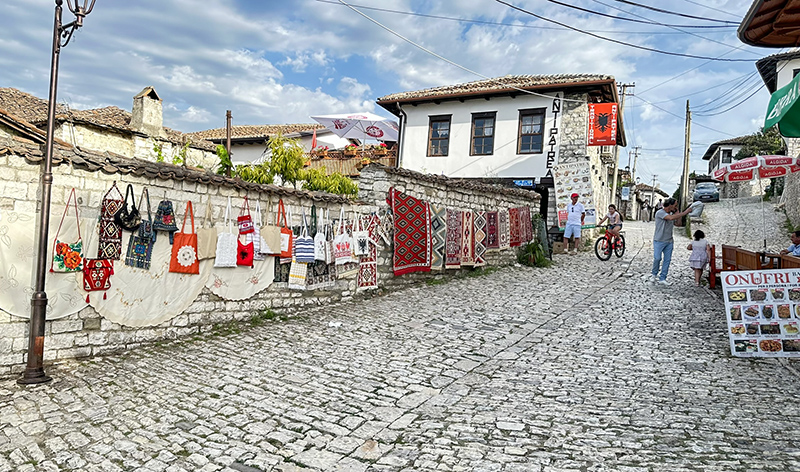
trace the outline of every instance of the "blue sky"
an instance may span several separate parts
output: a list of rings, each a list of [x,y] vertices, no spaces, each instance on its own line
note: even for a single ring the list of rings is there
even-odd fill
[[[482,79],[428,54],[342,5],[320,0],[98,0],[85,25],[62,52],[58,100],[78,109],[113,105],[130,111],[134,94],[152,84],[164,101],[164,125],[185,132],[225,126],[225,110],[232,110],[234,124],[310,123],[309,115],[364,111],[390,116],[375,104],[375,99],[386,94]],[[684,137],[684,111],[687,97],[694,111],[691,169],[703,172],[707,164],[700,159],[710,143],[759,130],[769,97],[764,88],[733,110],[714,115],[735,104],[762,85],[755,71],[755,60],[782,50],[751,48],[737,40],[735,30],[752,0],[675,0],[670,3],[642,0],[638,3],[728,23],[701,21],[659,13],[615,0],[563,0],[568,4],[611,15],[681,25],[720,25],[726,28],[692,29],[626,22],[568,8],[546,0],[520,0],[508,2],[551,19],[616,40],[683,54],[738,59],[744,62],[710,61],[665,55],[602,41],[523,14],[493,0],[383,0],[354,0],[353,4],[429,16],[418,16],[361,8],[364,13],[412,41],[486,77],[521,74],[597,73],[614,75],[619,82],[635,83],[634,97],[627,97],[624,111],[629,147],[620,151],[623,168],[634,144],[642,147],[636,173],[647,183],[655,173],[662,188],[672,193],[680,178]],[[47,93],[54,4],[52,0],[4,0],[0,17],[0,86],[14,87],[46,99]],[[73,16],[65,11],[65,23]]]

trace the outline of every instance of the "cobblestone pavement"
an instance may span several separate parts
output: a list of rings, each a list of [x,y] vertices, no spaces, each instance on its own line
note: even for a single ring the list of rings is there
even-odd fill
[[[772,252],[777,252],[788,247],[791,243],[788,237],[788,231],[785,227],[786,215],[781,211],[775,209],[775,205],[770,202],[760,202],[758,197],[736,199],[724,199],[719,202],[707,203],[704,208],[702,224],[694,224],[692,229],[702,229],[706,234],[708,240],[714,244],[726,244],[740,246],[752,250],[760,251],[763,247],[765,236],[767,241],[767,249]]]
[[[800,431],[796,373],[780,360],[734,359],[729,355],[722,301],[710,291],[693,286],[685,237],[677,234],[670,288],[646,283],[652,256],[652,224],[628,222],[625,228],[629,248],[623,258],[602,262],[588,251],[575,256],[560,255],[549,269],[508,268],[489,274],[422,286],[364,301],[341,304],[224,336],[214,336],[49,368],[53,383],[26,389],[9,380],[0,381],[0,471],[68,470],[93,471],[413,471],[800,471]]]

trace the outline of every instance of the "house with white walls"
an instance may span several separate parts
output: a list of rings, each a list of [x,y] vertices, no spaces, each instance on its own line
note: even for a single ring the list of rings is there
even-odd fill
[[[592,171],[592,184],[598,209],[610,202],[609,166],[613,166],[611,147],[588,146],[589,103],[618,103],[617,85],[613,76],[592,74],[564,74],[560,75],[513,75],[421,90],[391,94],[377,99],[378,104],[400,118],[400,133],[398,166],[420,172],[458,178],[491,180],[534,189],[543,195],[543,205],[554,205],[552,168],[557,164],[589,161]],[[621,147],[626,144],[621,114],[617,114],[616,141]]]

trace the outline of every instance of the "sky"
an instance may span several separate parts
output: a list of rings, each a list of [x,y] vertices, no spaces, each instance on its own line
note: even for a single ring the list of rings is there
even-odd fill
[[[683,162],[685,107],[688,98],[693,115],[690,169],[704,174],[708,163],[700,159],[712,142],[758,132],[770,97],[755,69],[755,60],[786,50],[748,47],[739,41],[735,31],[753,0],[676,0],[669,2],[650,0],[531,0],[507,0],[512,5],[584,32],[650,49],[720,59],[710,60],[663,54],[607,41],[542,20],[494,0],[350,0],[354,9],[333,0],[96,0],[94,9],[61,54],[57,100],[79,110],[113,105],[131,111],[133,95],[152,84],[164,102],[164,126],[185,132],[224,127],[226,110],[232,111],[234,125],[309,123],[311,115],[368,111],[393,117],[374,102],[383,95],[513,74],[610,74],[620,83],[632,83],[623,110],[628,147],[620,149],[620,168],[627,166],[635,145],[640,147],[635,175],[650,184],[655,173],[658,185],[671,194],[680,180]],[[3,0],[0,18],[0,87],[12,87],[47,99],[54,9],[53,0]],[[705,20],[652,11],[638,5],[655,7]],[[462,69],[426,52],[424,48],[459,65]],[[602,16],[561,5],[566,4],[607,15]],[[65,2],[64,22],[73,21]],[[630,18],[636,23],[607,16]]]

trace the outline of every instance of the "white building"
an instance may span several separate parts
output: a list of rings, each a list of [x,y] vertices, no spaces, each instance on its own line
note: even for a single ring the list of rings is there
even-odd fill
[[[729,164],[733,161],[736,155],[742,148],[745,143],[746,137],[738,137],[716,142],[710,145],[701,159],[708,161],[708,174],[710,175],[722,165]]]

